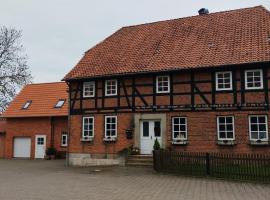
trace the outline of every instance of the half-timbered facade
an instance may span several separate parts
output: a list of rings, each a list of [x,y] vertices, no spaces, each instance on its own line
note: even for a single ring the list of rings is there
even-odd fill
[[[151,154],[155,138],[159,140],[162,147],[181,151],[262,152],[270,152],[268,127],[269,123],[270,50],[270,13],[264,8],[260,6],[251,8],[201,15],[179,19],[127,27],[121,29],[98,45],[86,52],[85,55],[70,73],[66,75],[65,80],[69,84],[70,112],[70,163],[75,164],[102,164],[110,162],[115,163],[120,162],[109,158],[117,158],[122,150],[131,146],[139,148],[141,154]]]

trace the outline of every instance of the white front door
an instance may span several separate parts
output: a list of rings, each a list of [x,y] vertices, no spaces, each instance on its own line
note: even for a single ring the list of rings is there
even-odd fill
[[[36,135],[35,146],[35,158],[44,158],[46,149],[46,135]]]
[[[159,139],[158,140],[161,146],[162,142],[161,127],[161,122],[157,120],[142,120],[140,124],[140,146],[141,144],[140,150],[141,154],[152,154],[155,139]]]

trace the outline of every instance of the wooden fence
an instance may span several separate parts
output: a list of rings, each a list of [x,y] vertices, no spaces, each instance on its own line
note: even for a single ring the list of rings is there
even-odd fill
[[[160,150],[153,152],[154,162],[154,169],[159,172],[177,173],[178,174],[200,176],[210,176],[214,177],[223,178],[243,180],[252,180],[257,181],[270,182],[270,154],[238,154],[216,153],[208,153],[200,152],[196,153],[190,152],[176,152],[170,151]]]

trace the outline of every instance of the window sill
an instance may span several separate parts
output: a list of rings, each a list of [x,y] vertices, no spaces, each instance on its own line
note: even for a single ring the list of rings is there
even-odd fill
[[[186,140],[173,140],[172,143],[174,145],[187,145],[188,143],[188,141]]]
[[[117,94],[105,94],[105,97],[110,97],[117,96]]]
[[[103,138],[103,141],[106,142],[110,143],[111,142],[116,142],[117,138],[115,137],[108,138],[107,136],[107,138]]]
[[[156,94],[169,94],[171,92],[169,91],[157,91]]]
[[[218,145],[231,146],[236,145],[236,144],[235,140],[218,140],[217,143]]]
[[[83,137],[85,138],[81,138],[80,141],[83,142],[91,142],[95,139],[92,137]]]
[[[232,88],[226,89],[222,89],[218,88],[220,89],[216,88],[216,92],[231,92],[232,90]]]
[[[95,98],[95,96],[83,96],[83,99],[91,99]]]
[[[259,146],[264,146],[269,145],[269,141],[254,140],[253,140],[250,140],[250,145]]]
[[[263,87],[261,88],[245,88],[246,91],[251,91],[249,92],[256,91],[263,91],[264,88]]]
[[[67,148],[67,145],[62,145],[59,147],[63,148]]]

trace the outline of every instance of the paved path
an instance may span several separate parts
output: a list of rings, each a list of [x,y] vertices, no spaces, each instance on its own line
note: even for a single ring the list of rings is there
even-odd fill
[[[235,182],[198,178],[193,178],[169,175],[163,175],[157,174],[150,169],[136,168],[119,168],[117,167],[103,168],[101,172],[93,172],[93,168],[64,168],[64,161],[46,161],[0,160],[0,200],[81,200],[160,200],[248,200],[270,200],[270,185]]]

